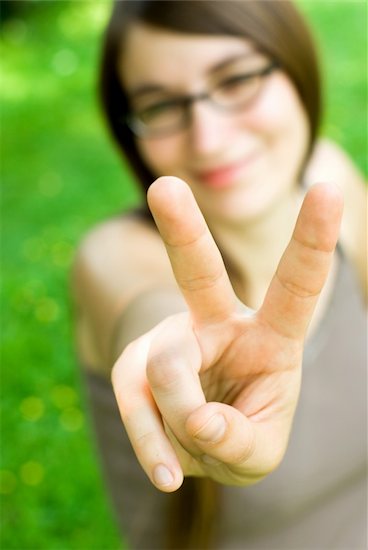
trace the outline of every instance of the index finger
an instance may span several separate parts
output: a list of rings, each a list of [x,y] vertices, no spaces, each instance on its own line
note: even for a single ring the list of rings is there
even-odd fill
[[[315,306],[328,274],[338,237],[343,207],[342,194],[336,186],[329,184],[317,184],[310,189],[305,198],[290,242],[281,259],[276,272],[272,280],[263,304],[259,312],[259,316],[281,335],[292,338],[303,339],[312,316]]]
[[[168,253],[176,280],[187,303],[193,317],[198,323],[215,322],[221,321],[234,312],[236,308],[236,298],[219,251],[189,187],[180,179],[173,177],[161,177],[152,184],[148,192],[148,203]]]

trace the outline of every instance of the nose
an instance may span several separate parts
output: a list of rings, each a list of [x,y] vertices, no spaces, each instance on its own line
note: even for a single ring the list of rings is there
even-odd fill
[[[190,133],[191,147],[194,153],[209,157],[221,152],[231,137],[232,129],[232,119],[231,114],[222,112],[214,107],[207,101],[200,101],[192,105],[191,112],[191,120]]]

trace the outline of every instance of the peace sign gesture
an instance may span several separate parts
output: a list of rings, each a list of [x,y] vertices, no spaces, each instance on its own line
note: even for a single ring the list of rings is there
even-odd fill
[[[169,317],[149,332],[128,345],[113,367],[112,380],[121,415],[137,457],[152,482],[163,491],[174,491],[181,485],[184,475],[208,476],[224,484],[247,485],[256,482],[276,468],[284,454],[299,393],[304,337],[318,297],[327,275],[337,240],[342,209],[341,193],[333,186],[325,184],[315,185],[306,195],[292,236],[269,287],[262,307],[256,312],[251,312],[241,305],[234,293],[219,251],[189,188],[184,182],[175,178],[166,177],[157,179],[149,190],[148,201],[169,256],[178,285],[187,303],[189,311]]]

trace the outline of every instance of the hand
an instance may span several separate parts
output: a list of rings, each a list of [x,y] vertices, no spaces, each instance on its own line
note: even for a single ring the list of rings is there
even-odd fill
[[[273,277],[262,307],[256,312],[249,313],[240,308],[218,250],[188,186],[176,178],[165,177],[157,179],[149,190],[148,201],[169,256],[178,285],[187,303],[189,311],[168,318],[127,347],[114,366],[112,376],[114,389],[123,421],[139,462],[153,483],[166,493],[176,490],[186,475],[208,476],[224,484],[247,485],[257,482],[277,467],[285,452],[300,388],[302,354],[305,334],[318,297],[327,275],[337,240],[342,209],[341,193],[333,186],[325,184],[315,185],[306,195],[290,242]]]

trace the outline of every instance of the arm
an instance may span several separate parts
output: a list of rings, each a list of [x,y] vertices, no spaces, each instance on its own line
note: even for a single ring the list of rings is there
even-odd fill
[[[72,290],[75,306],[75,319],[78,353],[82,364],[109,377],[113,363],[128,343],[150,329],[167,316],[186,309],[185,303],[176,286],[166,252],[157,231],[138,219],[121,218],[109,221],[96,227],[83,240],[78,250],[72,272]]]
[[[124,348],[131,342],[150,330],[166,318],[174,314],[182,312],[187,310],[185,302],[177,289],[158,287],[146,290],[135,297],[124,310],[115,325],[111,341],[111,354],[114,363],[118,359]]]

